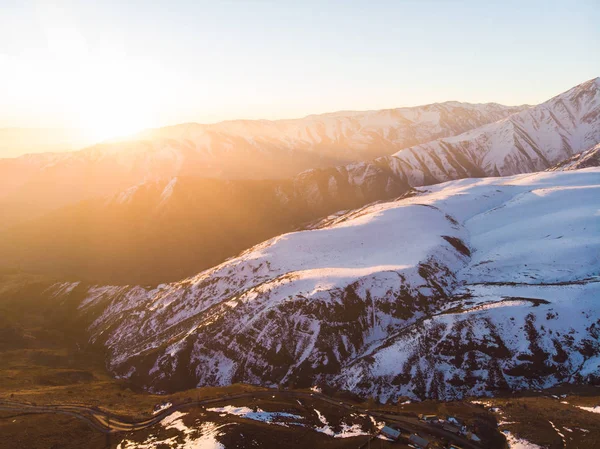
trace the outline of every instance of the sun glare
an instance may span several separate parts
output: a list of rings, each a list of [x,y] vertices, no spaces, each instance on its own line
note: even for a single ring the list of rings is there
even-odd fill
[[[87,66],[80,68],[86,74],[82,82],[77,84],[67,91],[70,97],[66,100],[67,107],[76,113],[77,121],[77,127],[82,129],[88,134],[90,139],[98,141],[122,137],[135,133],[143,129],[155,126],[155,115],[160,99],[160,90],[142,74],[148,69],[119,59],[106,57],[96,57],[87,62]]]
[[[65,91],[69,93],[65,101],[66,106],[76,118],[75,127],[82,129],[92,140],[99,141],[127,136],[156,125],[155,111],[157,110],[160,97],[158,89],[147,85],[143,77],[139,75],[143,70],[130,64],[120,64],[109,61],[96,60],[84,69],[86,73],[85,81]]]
[[[135,113],[129,114],[122,113],[112,108],[110,109],[104,109],[87,113],[80,127],[90,140],[98,142],[118,138],[126,137],[153,126],[151,122],[140,118],[144,114],[136,115]]]
[[[157,113],[164,109],[163,104],[167,95],[163,87],[177,85],[172,76],[152,59],[131,58],[123,46],[117,42],[108,40],[91,44],[84,38],[79,29],[64,18],[56,8],[50,7],[44,16],[48,23],[45,28],[47,51],[33,55],[24,55],[5,61],[0,68],[11,71],[14,80],[13,87],[32,99],[43,98],[49,106],[49,112],[57,122],[62,122],[66,128],[80,129],[91,141],[99,141],[127,136],[146,128],[158,126]],[[42,70],[44,77],[34,76]]]

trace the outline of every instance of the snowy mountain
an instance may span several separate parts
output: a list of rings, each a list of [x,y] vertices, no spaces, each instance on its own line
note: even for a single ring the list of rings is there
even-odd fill
[[[581,84],[539,105],[527,109],[496,122],[453,136],[403,149],[391,156],[377,159],[370,163],[351,164],[326,174],[330,180],[341,177],[351,185],[360,186],[364,193],[377,192],[378,198],[392,198],[399,195],[410,186],[414,187],[433,184],[450,180],[470,177],[503,176],[544,170],[587,149],[600,142],[600,77]],[[332,196],[335,192],[328,191],[325,195]],[[327,185],[327,180],[320,180],[321,184]],[[381,191],[381,186],[385,186],[385,193]]]
[[[457,136],[439,140],[433,143],[400,151],[394,155],[394,164],[398,172],[404,172],[412,184],[420,179],[424,182],[432,180],[440,181],[465,175],[476,175],[477,170],[486,175],[503,176],[545,169],[562,160],[586,149],[600,141],[600,78],[596,78],[580,85],[537,106],[513,115],[506,119]],[[407,175],[406,164],[412,168],[412,173]]]
[[[364,112],[346,112],[309,116],[302,119],[273,121],[266,120],[225,122],[212,125],[187,124],[147,131],[126,140],[105,142],[76,152],[34,155],[11,159],[0,159],[0,190],[1,226],[18,222],[56,208],[90,198],[112,195],[144,182],[181,176],[190,176],[229,179],[265,179],[289,177],[309,168],[334,166],[391,154],[403,148],[442,137],[454,135],[506,117],[515,112],[522,111],[525,107],[508,107],[495,104],[473,104],[450,102],[416,107]]]
[[[58,298],[74,295],[82,298],[80,313],[95,319],[89,330],[92,340],[107,347],[110,370],[154,391],[182,389],[197,385],[222,385],[239,382],[304,386],[323,382],[386,399],[393,396],[452,398],[468,394],[487,394],[508,389],[547,387],[561,382],[591,382],[600,379],[600,307],[600,241],[597,212],[600,208],[600,169],[590,168],[585,170],[548,172],[502,178],[468,179],[420,189],[397,201],[375,204],[327,219],[313,229],[278,236],[196,276],[154,288],[93,286],[76,283],[56,285],[52,293]]]

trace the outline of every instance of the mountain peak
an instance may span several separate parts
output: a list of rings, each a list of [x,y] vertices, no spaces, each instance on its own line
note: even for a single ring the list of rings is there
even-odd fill
[[[580,93],[585,92],[596,92],[600,91],[600,76],[595,78],[591,79],[584,82],[567,91],[563,94],[558,95],[560,96],[563,95],[567,95],[574,92]]]

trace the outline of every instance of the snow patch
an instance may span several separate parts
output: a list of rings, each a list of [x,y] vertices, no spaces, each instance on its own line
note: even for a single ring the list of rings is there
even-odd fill
[[[185,425],[182,419],[188,413],[183,413],[176,411],[161,421],[160,423],[166,430],[175,429],[180,432],[180,435],[162,439],[152,435],[142,442],[137,442],[132,440],[124,439],[117,445],[117,449],[153,449],[157,447],[167,446],[171,449],[225,449],[224,445],[217,440],[217,437],[223,435],[222,428],[231,424],[218,425],[211,422],[205,422],[199,423],[197,427],[191,428]]]
[[[154,408],[153,415],[159,414],[161,412],[167,409],[173,405],[171,402],[165,402],[167,403],[159,404]]]
[[[303,420],[303,417],[294,414],[283,412],[266,412],[257,407],[256,411],[244,406],[238,407],[229,405],[224,407],[218,407],[207,409],[207,411],[211,412],[228,414],[251,420],[260,421],[269,424],[275,424],[287,427],[285,420],[296,420],[298,421]],[[285,421],[282,422],[282,417]]]
[[[600,414],[600,406],[589,407],[583,406],[576,406],[581,409],[589,412],[596,413]]]
[[[513,435],[508,431],[503,431],[509,446],[509,449],[544,449],[544,447],[535,444],[528,441],[524,439],[519,438]]]

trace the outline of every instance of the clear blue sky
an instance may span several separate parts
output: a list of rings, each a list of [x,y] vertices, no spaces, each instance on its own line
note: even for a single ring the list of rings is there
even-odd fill
[[[133,120],[131,126],[154,126],[189,121],[209,122],[238,118],[284,118],[344,109],[378,109],[451,100],[513,104],[538,103],[581,82],[600,75],[600,0],[547,1],[287,1],[283,0],[193,1],[46,1],[0,0],[0,111],[0,126],[90,126],[95,120],[115,129],[125,119]]]

